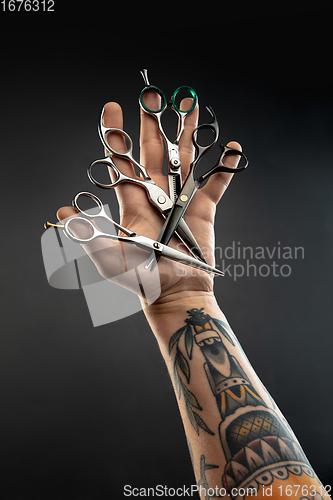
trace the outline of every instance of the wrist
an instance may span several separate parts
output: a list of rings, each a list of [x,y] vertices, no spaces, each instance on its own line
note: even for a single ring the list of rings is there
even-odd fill
[[[213,292],[182,291],[165,297],[148,306],[143,307],[144,313],[151,328],[160,346],[163,351],[168,346],[170,339],[174,332],[184,324],[184,320],[187,316],[187,311],[194,308],[203,309],[212,316],[227,321],[218,305],[217,301]]]

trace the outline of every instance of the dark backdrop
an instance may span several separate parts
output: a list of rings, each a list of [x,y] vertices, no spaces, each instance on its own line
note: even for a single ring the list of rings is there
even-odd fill
[[[332,381],[332,198],[332,122],[331,13],[330,8],[310,7],[299,10],[290,6],[267,11],[220,4],[220,11],[197,11],[192,7],[183,14],[175,14],[169,6],[155,17],[146,3],[131,17],[131,27],[124,25],[129,6],[113,13],[111,6],[88,5],[69,17],[65,3],[56,2],[56,13],[1,13],[1,66],[2,278],[0,371],[0,497],[5,500],[102,500],[122,497],[124,485],[141,486],[167,485],[173,487],[194,483],[186,442],[171,384],[155,340],[141,312],[113,323],[93,328],[82,291],[53,289],[47,284],[40,247],[43,221],[53,219],[57,207],[69,203],[76,191],[93,189],[85,174],[86,166],[103,153],[95,127],[103,103],[114,99],[123,105],[125,130],[133,137],[138,156],[139,108],[137,98],[143,82],[138,70],[148,67],[151,81],[169,94],[179,85],[190,84],[198,93],[202,109],[212,104],[220,122],[221,141],[238,140],[251,161],[247,172],[236,177],[218,209],[216,227],[217,245],[223,248],[233,245],[258,247],[304,247],[304,258],[279,261],[292,267],[290,277],[244,276],[236,280],[229,276],[216,280],[216,293],[220,304],[257,372],[293,428],[323,484],[333,484]],[[271,259],[251,263],[272,265]],[[226,264],[246,264],[242,258]]]

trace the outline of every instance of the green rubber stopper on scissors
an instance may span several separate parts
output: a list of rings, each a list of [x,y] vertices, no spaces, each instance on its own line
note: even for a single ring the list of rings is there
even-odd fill
[[[158,88],[154,86],[150,85],[150,86],[145,87],[142,91],[140,95],[140,100],[141,104],[145,110],[149,113],[151,113],[156,114],[160,112],[165,108],[166,104],[166,99],[162,91]],[[161,106],[159,109],[155,110],[148,108],[144,102],[143,98],[145,93],[149,91],[152,91],[157,93],[161,98]]]
[[[173,107],[174,107],[178,112],[188,114],[192,111],[193,111],[197,104],[198,100],[197,94],[196,93],[191,87],[187,86],[181,86],[176,89],[171,98]],[[184,111],[185,110],[180,110],[176,104],[175,99],[180,90],[183,90],[188,91],[191,95],[193,99],[193,103],[192,107],[188,110]]]

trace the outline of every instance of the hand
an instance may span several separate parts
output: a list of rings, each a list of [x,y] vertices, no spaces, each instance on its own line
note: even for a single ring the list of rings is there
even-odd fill
[[[214,175],[203,188],[197,191],[187,209],[184,217],[204,254],[209,265],[214,266],[214,241],[214,222],[216,206],[229,184],[233,174],[220,173]],[[149,201],[145,189],[130,183],[124,183],[115,188],[120,210],[120,225],[140,234],[156,240],[164,221],[161,215]],[[161,293],[157,302],[162,303],[183,295],[204,293],[213,295],[213,276],[204,271],[198,270],[161,257],[158,266]],[[162,174],[162,167],[164,151],[163,142],[158,130],[156,120],[141,110],[140,151],[140,162],[146,169],[151,178],[168,194],[168,178]],[[82,246],[94,262],[101,275],[130,289],[131,283],[123,279],[120,273],[125,270],[122,243],[100,239]],[[192,141],[192,133],[198,122],[198,105],[185,119],[185,129],[180,142],[180,151],[183,180],[187,177],[190,164],[194,158],[194,149]],[[122,108],[116,103],[109,103],[105,106],[104,123],[105,127],[123,128]],[[131,265],[135,266],[145,261],[150,255],[131,246],[130,250],[126,250],[127,261],[125,265],[128,270],[128,258],[130,255]],[[128,176],[136,176],[132,165],[126,160],[118,158],[115,161],[119,169]],[[124,138],[119,134],[111,134],[108,140],[116,150],[125,151]],[[63,207],[58,210],[57,216],[60,221],[77,214],[73,207]],[[152,109],[158,105],[159,96],[152,91],[145,94],[145,103]],[[169,245],[185,253],[188,251],[176,236],[170,241]],[[238,155],[227,157],[226,163],[231,167],[237,167]],[[182,100],[181,106],[184,111],[192,106],[192,98]],[[87,228],[78,222],[75,230],[82,238]],[[231,141],[228,146],[240,150],[240,144]],[[115,174],[110,169],[110,176],[114,182]]]

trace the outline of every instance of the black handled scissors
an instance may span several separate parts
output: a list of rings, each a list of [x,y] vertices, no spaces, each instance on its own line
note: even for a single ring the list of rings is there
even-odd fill
[[[184,130],[186,117],[196,107],[198,100],[197,94],[191,87],[185,86],[178,87],[173,94],[169,104],[167,101],[162,91],[157,87],[150,85],[148,78],[147,70],[145,69],[141,71],[146,87],[140,92],[139,103],[144,112],[148,113],[156,119],[158,125],[158,129],[165,143],[167,151],[168,166],[169,196],[172,202],[175,202],[180,192],[182,184],[181,169],[181,164],[179,148],[179,143]],[[178,134],[173,144],[167,137],[162,126],[161,119],[162,115],[167,107],[170,103],[171,108],[175,111],[178,117]],[[193,99],[193,103],[190,109],[184,111],[179,108],[176,103],[176,97],[180,91],[185,91],[189,93]],[[161,98],[161,106],[159,109],[155,110],[148,108],[144,101],[144,95],[150,91],[155,91]]]
[[[107,238],[132,244],[139,248],[147,250],[151,252],[154,251],[159,257],[163,256],[167,258],[204,271],[224,276],[223,272],[179,251],[162,244],[144,236],[137,235],[136,233],[122,226],[113,220],[106,212],[100,199],[92,193],[86,192],[80,192],[74,198],[72,202],[73,206],[78,210],[79,214],[67,220],[63,226],[63,230],[67,237],[73,241],[82,244],[86,244],[98,238]],[[110,223],[128,236],[125,237],[103,232],[92,223],[91,221],[101,219]],[[85,238],[81,238],[75,235],[71,229],[71,226],[76,219],[85,224],[90,228],[91,235]],[[78,200],[83,197],[89,197],[94,201],[98,209],[97,213],[92,214],[80,208]]]
[[[99,126],[99,134],[102,142],[105,148],[108,152],[108,157],[92,162],[87,171],[88,176],[92,183],[102,188],[113,188],[124,182],[129,182],[143,187],[146,191],[150,202],[157,208],[165,219],[173,206],[173,203],[163,189],[158,186],[149,176],[145,168],[133,158],[133,143],[131,138],[125,131],[115,128],[108,128],[103,125],[103,120],[104,108],[101,114]],[[178,229],[176,233],[181,240],[193,256],[205,262],[206,261],[202,252],[191,231],[183,219],[180,219]],[[138,178],[130,177],[122,173],[115,164],[112,158],[113,156],[123,158],[131,162],[139,171],[142,178]],[[117,177],[115,181],[107,184],[98,181],[94,176],[92,170],[97,165],[106,165],[114,171]],[[122,135],[127,143],[128,149],[124,152],[120,152],[111,147],[107,140],[108,134],[116,133]]]
[[[248,161],[245,155],[240,151],[226,146],[220,145],[222,151],[217,164],[206,173],[196,179],[194,178],[197,165],[202,157],[217,141],[219,130],[217,120],[214,112],[211,107],[206,107],[213,119],[211,123],[199,125],[193,132],[192,138],[194,146],[197,152],[195,160],[191,163],[189,173],[185,181],[180,194],[168,216],[157,240],[159,242],[165,245],[168,244],[195,193],[202,183],[216,173],[220,172],[237,173],[246,169],[248,165]],[[212,142],[205,146],[201,146],[197,140],[198,132],[204,129],[208,129],[212,131],[214,135]],[[225,158],[231,155],[238,155],[242,161],[236,168],[232,168],[224,164]],[[153,260],[150,259],[146,265],[147,269],[152,264]]]

